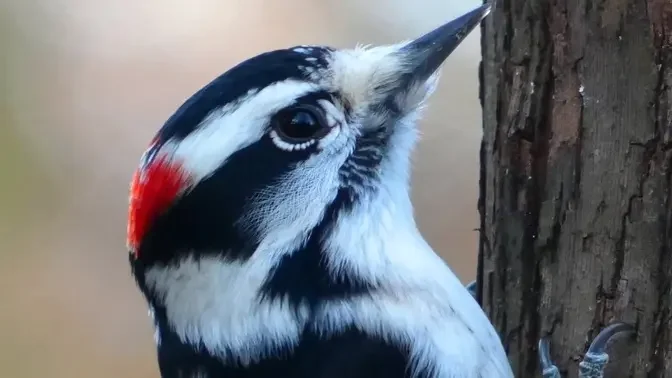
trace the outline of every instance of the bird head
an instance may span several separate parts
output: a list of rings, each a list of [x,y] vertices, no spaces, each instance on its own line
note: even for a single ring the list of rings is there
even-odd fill
[[[416,138],[415,121],[437,82],[439,67],[489,11],[489,6],[483,6],[442,26],[415,40],[392,45],[338,49],[321,46],[303,46],[267,52],[247,60],[230,69],[193,95],[173,114],[158,132],[144,154],[132,180],[127,241],[136,278],[142,281],[144,272],[155,266],[175,266],[185,259],[214,259],[235,264],[260,258],[276,267],[281,260],[312,244],[326,249],[339,222],[388,223],[396,220],[414,228],[409,197],[409,160]],[[376,210],[371,206],[380,198],[386,198],[386,208]],[[358,209],[369,209],[357,212],[361,219],[346,218]]]

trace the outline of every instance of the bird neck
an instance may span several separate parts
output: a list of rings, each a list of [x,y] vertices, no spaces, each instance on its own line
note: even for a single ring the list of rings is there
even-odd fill
[[[461,288],[462,284],[443,261],[431,248],[418,229],[415,221],[409,192],[401,184],[386,188],[356,203],[350,211],[340,214],[337,221],[325,239],[322,252],[329,271],[333,276],[351,275],[363,281],[394,289],[410,289],[414,287],[436,287],[437,290],[450,292],[455,287]]]

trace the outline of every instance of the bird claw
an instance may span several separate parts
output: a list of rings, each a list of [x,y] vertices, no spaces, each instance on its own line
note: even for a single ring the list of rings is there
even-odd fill
[[[618,322],[605,327],[594,339],[579,366],[579,378],[604,378],[604,371],[609,359],[606,349],[609,343],[617,336],[634,334],[634,328],[630,325],[622,322]],[[540,340],[538,349],[543,378],[560,378],[560,374],[558,369],[552,362],[550,355],[550,347],[548,338],[545,337]]]
[[[629,335],[628,336],[634,335],[634,327],[629,324],[618,322],[605,327],[593,340],[583,360],[579,365],[579,378],[603,378],[604,374],[604,369],[609,359],[606,349],[610,341],[619,336]]]
[[[611,341],[618,336],[629,335],[634,335],[634,327],[629,324],[620,322],[616,322],[602,329],[593,340],[579,366],[579,378],[604,378],[604,370],[608,362],[609,358],[606,348]],[[538,352],[543,378],[561,378],[558,368],[554,365],[550,356],[550,342],[548,338],[544,337],[539,341]],[[473,281],[465,287],[475,299],[476,298],[477,282]]]
[[[544,336],[539,342],[538,348],[538,352],[542,374],[542,378],[561,378],[558,368],[554,365],[550,356],[550,342],[548,338]]]

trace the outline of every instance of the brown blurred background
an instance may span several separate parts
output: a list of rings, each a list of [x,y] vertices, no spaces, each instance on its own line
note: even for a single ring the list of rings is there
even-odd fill
[[[145,307],[129,273],[125,243],[127,192],[129,178],[148,140],[175,108],[197,89],[240,60],[268,49],[314,43],[345,47],[360,43],[386,43],[414,37],[477,5],[478,0],[321,0],[4,0],[0,5],[0,204],[0,378],[157,377],[152,331]],[[414,196],[421,229],[435,249],[443,255],[463,280],[471,280],[475,275],[477,211],[478,149],[480,141],[480,110],[477,97],[477,63],[480,57],[478,32],[473,33],[446,63],[442,83],[423,122],[424,137],[415,160]]]

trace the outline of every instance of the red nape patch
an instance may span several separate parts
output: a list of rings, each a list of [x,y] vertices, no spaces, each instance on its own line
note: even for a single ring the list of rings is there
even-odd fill
[[[137,257],[137,249],[141,240],[156,217],[166,210],[184,188],[186,184],[186,178],[179,164],[169,161],[165,158],[159,157],[135,171],[133,176],[130,189],[130,200],[128,217],[127,244],[130,251]]]

